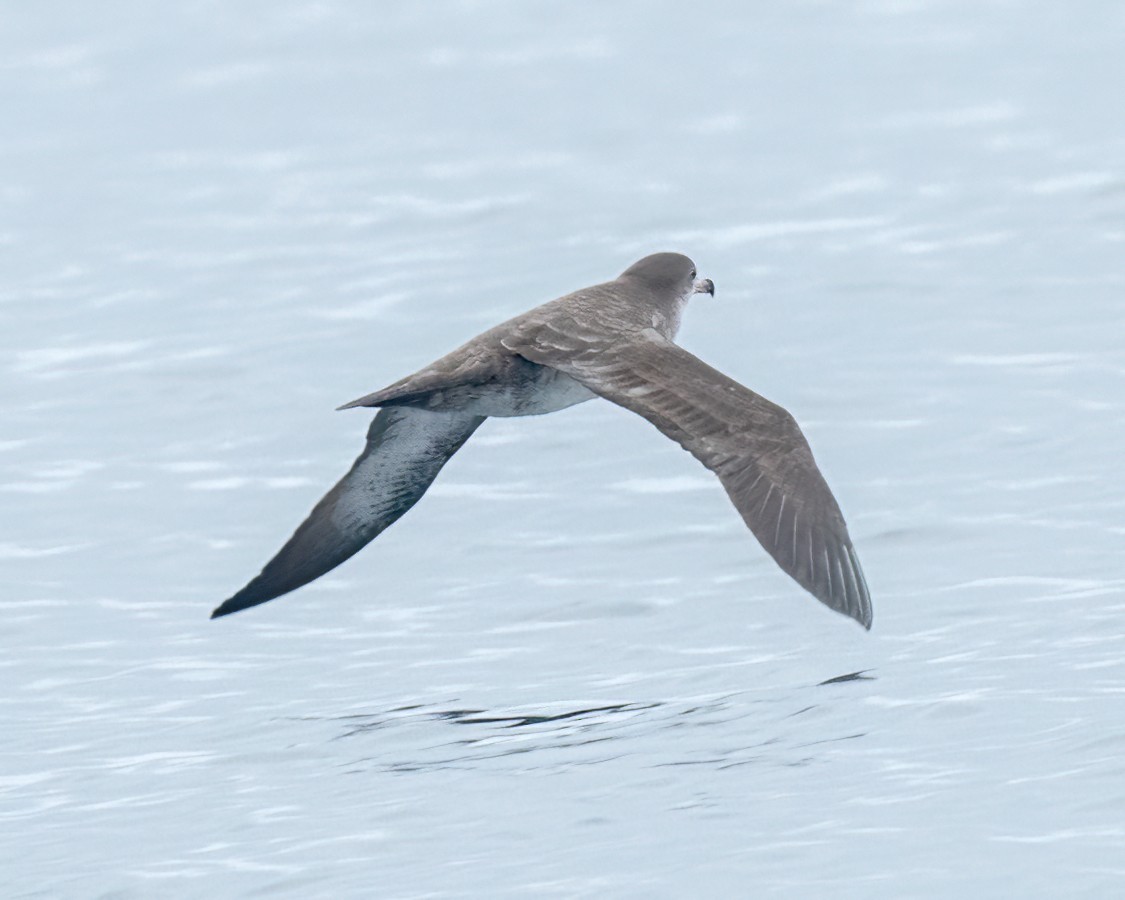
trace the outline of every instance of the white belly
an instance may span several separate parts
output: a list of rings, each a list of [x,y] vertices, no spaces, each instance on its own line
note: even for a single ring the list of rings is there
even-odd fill
[[[545,414],[560,410],[594,398],[596,394],[568,376],[552,369],[536,366],[535,377],[509,385],[500,385],[483,390],[459,408],[476,415],[507,417]]]

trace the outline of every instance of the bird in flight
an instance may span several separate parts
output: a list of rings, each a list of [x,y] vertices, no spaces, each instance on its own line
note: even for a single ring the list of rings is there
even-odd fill
[[[339,408],[379,407],[368,431],[366,447],[347,474],[318,502],[308,517],[256,577],[212,612],[212,619],[259,605],[307,584],[346,561],[419,501],[445,464],[489,416],[521,416],[551,413],[600,396],[642,416],[716,474],[746,525],[782,569],[819,601],[870,629],[872,616],[869,592],[841,512],[795,420],[786,410],[755,393],[673,343],[686,305],[698,293],[715,294],[712,280],[698,277],[694,262],[679,253],[658,253],[639,260],[613,280],[567,294],[491,328],[416,373]]]

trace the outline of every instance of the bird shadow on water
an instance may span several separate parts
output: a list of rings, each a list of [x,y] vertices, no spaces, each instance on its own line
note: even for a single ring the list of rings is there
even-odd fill
[[[457,769],[513,768],[552,770],[609,763],[625,756],[640,757],[645,767],[704,766],[719,770],[748,765],[810,766],[825,758],[829,747],[867,737],[856,714],[856,690],[876,677],[866,669],[782,692],[742,692],[672,700],[553,704],[547,708],[484,709],[470,706],[415,704],[339,716],[299,718],[330,726],[329,743],[350,752],[341,764],[347,771],[402,773]]]

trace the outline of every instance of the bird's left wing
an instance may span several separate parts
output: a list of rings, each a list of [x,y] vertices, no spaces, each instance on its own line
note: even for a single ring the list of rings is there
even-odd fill
[[[687,450],[717,475],[747,526],[782,569],[824,604],[870,628],[872,615],[868,588],[838,505],[815,462],[807,441],[789,412],[723,374],[650,328],[637,335],[607,339],[576,327],[568,320],[529,322],[502,340],[505,347],[530,361],[561,371],[601,396],[640,415]]]

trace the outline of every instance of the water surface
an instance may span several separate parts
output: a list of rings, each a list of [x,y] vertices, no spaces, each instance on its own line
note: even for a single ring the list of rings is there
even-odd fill
[[[1125,491],[1120,468],[1125,435],[1125,122],[1119,112],[1125,15],[1119,3],[919,2],[639,4],[309,3],[9,7],[4,14],[0,87],[0,384],[0,598],[4,611],[0,831],[6,897],[427,896],[1111,896],[1125,880]],[[755,545],[714,480],[643,421],[602,402],[541,419],[487,422],[412,513],[349,564],[295,595],[214,623],[207,612],[253,575],[360,449],[368,415],[332,408],[414,370],[496,321],[667,248],[689,253],[719,289],[689,310],[683,344],[797,415],[846,513],[875,597],[875,628],[869,635],[805,597]]]

